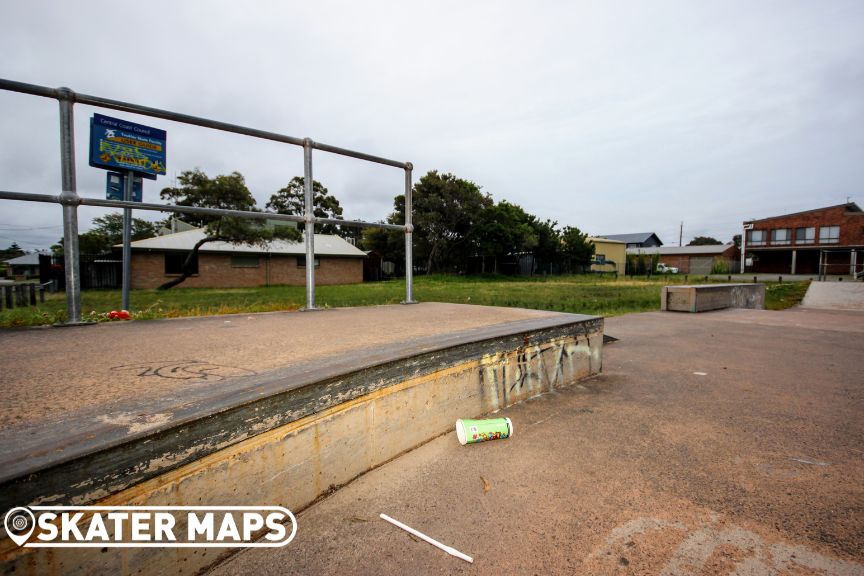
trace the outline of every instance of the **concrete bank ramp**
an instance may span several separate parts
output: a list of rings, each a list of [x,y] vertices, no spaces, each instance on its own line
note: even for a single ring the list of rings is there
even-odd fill
[[[0,512],[23,506],[282,506],[296,512],[340,486],[453,428],[456,419],[490,413],[601,372],[603,318],[551,312],[450,304],[424,303],[410,306],[401,305],[106,324],[62,329],[0,330],[2,356],[0,422]],[[62,548],[25,547],[0,534],[0,574],[128,574],[154,576],[170,573],[196,574],[207,570],[222,553],[149,541],[150,547]]]
[[[802,307],[816,309],[855,310],[864,311],[864,283],[860,282],[812,282],[802,302]]]

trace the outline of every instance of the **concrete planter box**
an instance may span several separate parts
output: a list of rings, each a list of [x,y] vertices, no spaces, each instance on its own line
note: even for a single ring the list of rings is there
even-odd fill
[[[661,290],[661,311],[700,312],[730,308],[764,309],[765,299],[765,284],[711,284],[703,285],[666,286]]]

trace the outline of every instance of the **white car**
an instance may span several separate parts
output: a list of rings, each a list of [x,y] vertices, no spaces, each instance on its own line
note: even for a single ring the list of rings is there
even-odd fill
[[[658,263],[657,268],[657,273],[666,273],[677,274],[680,270],[676,267],[669,267],[662,263]]]

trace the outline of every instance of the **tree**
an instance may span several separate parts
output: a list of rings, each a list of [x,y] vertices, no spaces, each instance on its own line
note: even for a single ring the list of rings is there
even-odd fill
[[[741,234],[737,234],[733,236],[732,241],[736,248],[740,248],[741,244],[742,235]]]
[[[568,226],[564,228],[562,233],[563,255],[571,271],[579,267],[589,266],[595,252],[595,245],[587,240],[587,234],[583,233],[577,228]]]
[[[531,225],[534,229],[537,240],[537,245],[533,251],[533,255],[536,261],[536,269],[539,271],[548,271],[551,275],[554,265],[562,259],[562,238],[561,233],[557,228],[557,222],[549,220],[542,221],[531,215]],[[593,250],[593,243],[591,247]]]
[[[92,228],[88,231],[79,235],[79,253],[99,255],[111,252],[114,246],[122,243],[123,229],[123,214],[118,212],[114,212],[95,218],[92,222]],[[134,241],[152,237],[156,235],[159,224],[133,217],[131,231],[131,240]],[[58,255],[64,254],[64,239],[61,238],[52,248],[53,252]]]
[[[415,253],[417,259],[426,258],[426,272],[445,269],[465,270],[476,235],[475,227],[483,210],[493,205],[492,198],[481,193],[480,187],[470,181],[458,178],[452,174],[440,174],[435,169],[424,175],[414,186],[412,194]],[[394,198],[394,212],[389,219],[391,223],[404,224],[404,194]]]
[[[691,240],[688,244],[688,246],[716,245],[722,245],[722,242],[712,237],[702,236],[697,236]]]
[[[4,250],[0,250],[0,261],[11,259],[24,255],[26,252],[14,241],[9,247]]]
[[[205,236],[198,241],[185,259],[180,276],[160,286],[160,290],[168,289],[181,283],[192,275],[193,265],[201,247],[209,242],[222,241],[234,244],[263,245],[277,238],[297,241],[302,237],[296,228],[289,226],[272,226],[259,219],[191,214],[187,213],[185,220],[205,229]],[[202,207],[249,211],[259,211],[254,198],[246,186],[244,177],[236,171],[228,175],[221,175],[211,179],[199,169],[185,171],[177,178],[181,186],[174,188],[164,188],[160,194],[162,198],[178,206]]]
[[[519,255],[533,251],[538,246],[538,236],[534,226],[534,217],[528,214],[519,206],[503,200],[497,204],[489,206],[479,212],[472,236],[478,255],[483,258],[482,270],[485,271],[486,258],[490,256],[493,260],[493,272],[498,272],[498,265],[501,260],[509,256],[513,259],[517,259]]]
[[[266,208],[280,214],[305,215],[305,177],[297,176],[290,181],[288,185],[275,193],[266,204]],[[317,181],[313,180],[313,212],[315,217],[341,220],[343,211],[338,200],[334,196],[330,195],[327,188]],[[348,230],[336,225],[326,224],[315,227],[321,234],[334,234],[346,237],[350,235]],[[303,230],[306,224],[298,224],[298,229]]]

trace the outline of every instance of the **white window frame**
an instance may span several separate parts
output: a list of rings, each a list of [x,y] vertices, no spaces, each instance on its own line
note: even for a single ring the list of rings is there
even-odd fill
[[[820,226],[819,231],[819,244],[838,244],[840,239],[840,225],[831,225],[829,226]],[[836,236],[829,236],[831,232],[836,230]]]
[[[771,229],[771,245],[787,245],[791,244],[790,228],[781,228],[777,229]],[[784,238],[778,238],[780,232],[784,232],[783,233]]]
[[[795,227],[795,245],[809,245],[815,243],[816,233],[816,229],[814,225],[809,227]],[[804,238],[799,240],[798,236],[798,230],[804,230]],[[811,236],[807,237],[807,231],[810,231],[810,235]]]
[[[757,230],[748,230],[747,246],[763,246],[767,245],[766,230]],[[757,232],[760,236],[760,240],[755,240],[753,237]]]

